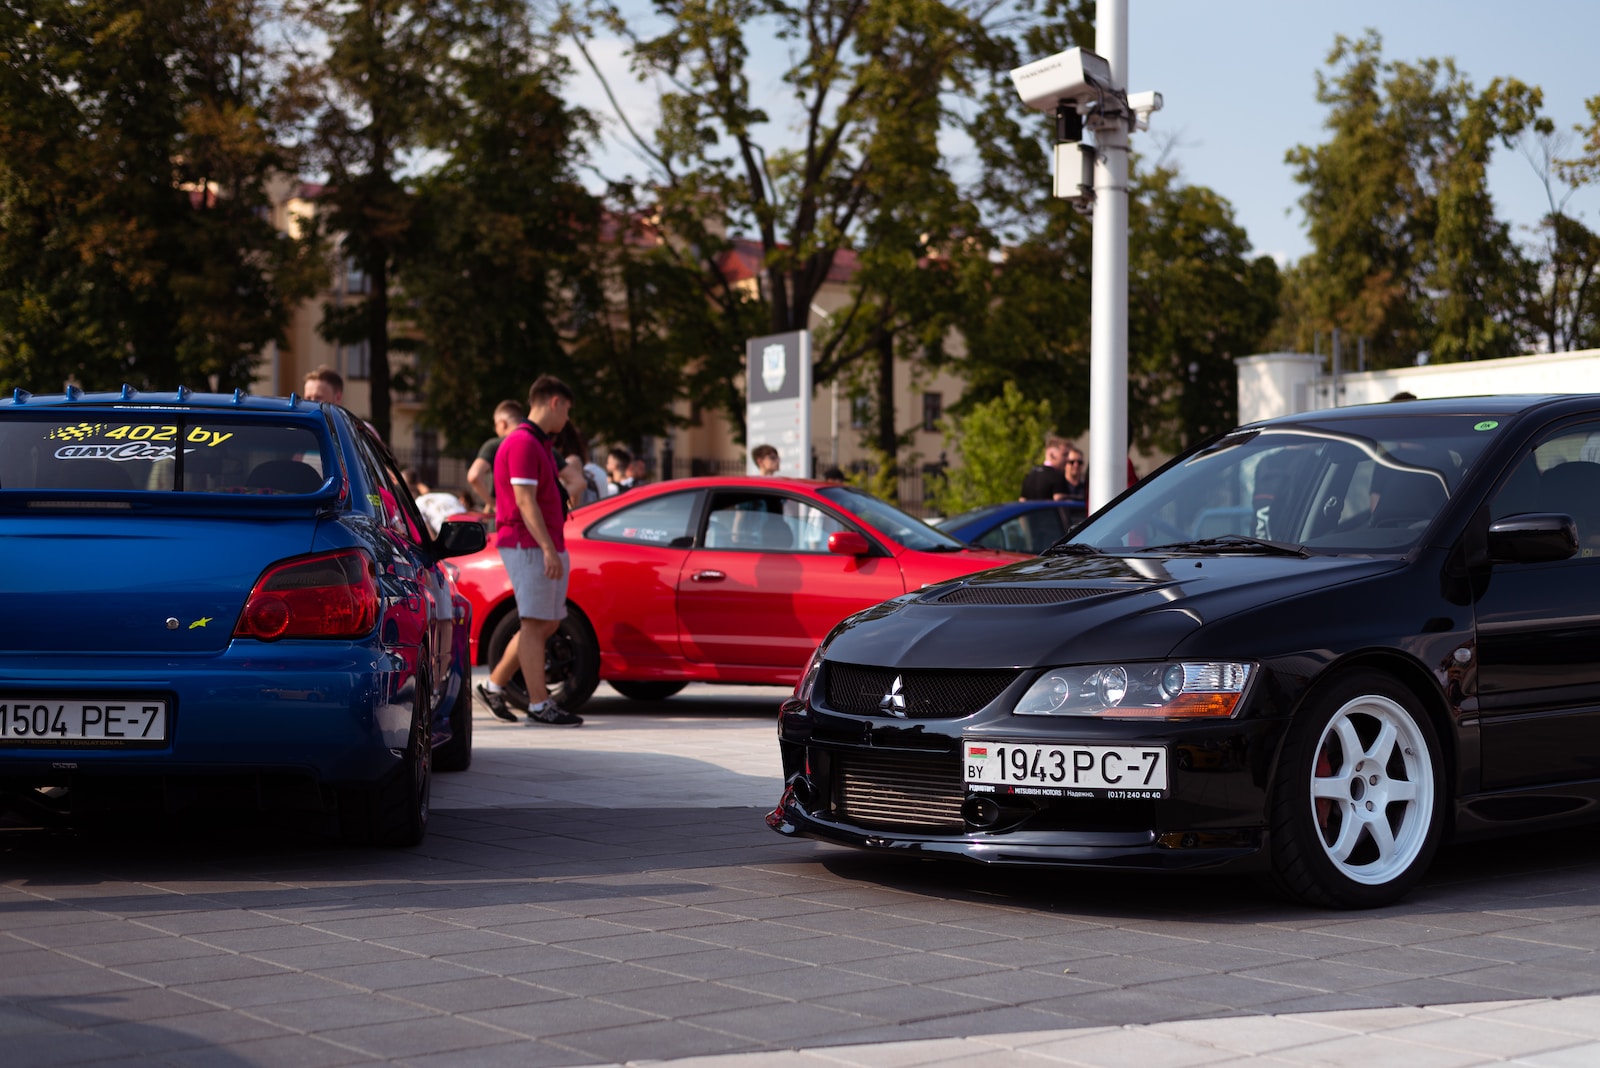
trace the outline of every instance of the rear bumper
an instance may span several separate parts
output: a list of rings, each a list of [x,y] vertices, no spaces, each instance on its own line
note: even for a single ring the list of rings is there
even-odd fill
[[[198,657],[39,655],[0,657],[0,704],[20,700],[47,702],[52,698],[116,700],[133,694],[165,698],[169,707],[165,740],[111,745],[68,740],[35,742],[0,737],[0,784],[41,785],[82,778],[194,777],[262,774],[320,784],[373,782],[395,767],[406,744],[416,699],[416,669],[410,658],[374,645],[304,641],[271,643],[236,641],[218,655]]]

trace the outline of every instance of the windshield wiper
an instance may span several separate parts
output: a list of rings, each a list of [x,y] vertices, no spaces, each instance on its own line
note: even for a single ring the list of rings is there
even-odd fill
[[[1079,542],[1071,542],[1067,543],[1056,543],[1043,550],[1039,555],[1043,556],[1062,555],[1102,555],[1102,550],[1090,544]]]
[[[1141,551],[1208,552],[1255,552],[1267,554],[1306,557],[1310,555],[1303,547],[1237,534],[1227,534],[1214,537],[1161,545],[1143,547]]]

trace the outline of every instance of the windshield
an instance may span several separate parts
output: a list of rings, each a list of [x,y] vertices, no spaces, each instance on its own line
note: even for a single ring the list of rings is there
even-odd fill
[[[945,552],[967,548],[962,542],[910,515],[868,494],[849,486],[828,486],[819,491],[823,497],[907,548],[922,551]]]
[[[1132,494],[1076,532],[1072,541],[1108,552],[1179,545],[1221,538],[1195,550],[1240,549],[1244,539],[1256,539],[1323,552],[1403,553],[1416,544],[1484,447],[1493,439],[1495,423],[1472,416],[1331,418],[1323,422],[1243,431],[1225,437],[1143,483]]]

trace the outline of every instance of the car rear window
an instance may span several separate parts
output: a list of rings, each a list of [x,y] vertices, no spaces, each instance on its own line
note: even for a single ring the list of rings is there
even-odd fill
[[[313,493],[322,485],[326,468],[320,436],[309,427],[214,416],[202,411],[135,411],[98,414],[89,419],[34,418],[0,421],[0,490],[46,491],[87,490],[122,492],[187,492],[272,495]]]

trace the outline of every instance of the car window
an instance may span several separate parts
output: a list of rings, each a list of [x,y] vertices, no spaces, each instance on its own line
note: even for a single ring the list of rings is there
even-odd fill
[[[108,490],[130,492],[171,491],[243,494],[312,494],[324,484],[324,454],[320,435],[308,427],[213,416],[205,411],[128,410],[84,420],[63,420],[57,412],[46,418],[9,418],[0,424],[0,490]]]
[[[1417,542],[1493,435],[1497,422],[1467,415],[1398,418],[1375,415],[1245,430],[1222,438],[1141,484],[1133,493],[1074,534],[1074,539],[1104,549],[1156,547],[1230,535],[1240,535],[1333,552],[1404,552]]]
[[[1569,514],[1578,524],[1579,546],[1578,558],[1600,558],[1600,423],[1587,423],[1562,429],[1540,441],[1513,469],[1512,473],[1494,496],[1490,508],[1492,520],[1527,512],[1551,512]]]
[[[426,525],[404,480],[385,449],[371,433],[355,428],[352,434],[362,466],[373,492],[378,496],[377,506],[383,514],[385,523],[397,534],[415,544],[427,543]]]
[[[1065,531],[1062,511],[1053,507],[1022,512],[984,534],[975,543],[982,547],[1022,553],[1037,554],[1058,540]]]
[[[796,552],[827,553],[829,534],[848,528],[838,518],[803,500],[782,495],[740,491],[713,494],[708,512],[704,542],[705,548],[749,550],[792,553]]]
[[[851,486],[828,486],[818,491],[825,499],[908,548],[921,551],[953,552],[965,548],[964,543],[891,505]]]
[[[586,536],[591,539],[661,545],[690,538],[694,508],[699,496],[698,492],[679,492],[656,496],[631,504],[612,513],[587,530]]]

